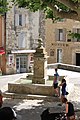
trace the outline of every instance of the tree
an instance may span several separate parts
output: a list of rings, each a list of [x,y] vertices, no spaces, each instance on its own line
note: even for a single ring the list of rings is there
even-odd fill
[[[55,19],[60,18],[64,18],[73,19],[79,21],[80,21],[80,0],[12,0],[11,1],[15,2],[13,3],[17,5],[20,7],[22,7],[30,9],[30,10],[35,12],[36,11],[39,9],[42,10],[44,10],[45,14],[46,12],[46,17],[51,18],[54,20]],[[9,0],[0,0],[0,12],[1,14],[5,13],[8,9],[8,2]]]
[[[39,9],[44,11],[46,15],[46,18],[50,18],[54,21],[57,19],[64,18],[71,19],[75,20],[80,21],[80,0],[10,0],[14,3],[13,4],[20,6],[18,7],[22,7],[28,9],[29,9],[34,12],[38,10],[39,10]],[[2,14],[6,13],[10,6],[8,4],[9,0],[0,0],[0,13]],[[72,37],[76,37],[76,36],[80,38],[80,34],[78,35],[79,34],[70,33],[70,35],[74,36]]]
[[[46,14],[46,18],[47,17],[54,19],[59,18],[64,18],[73,19],[79,21],[80,21],[80,0],[13,0],[13,2],[14,2],[18,5],[20,6],[18,7],[24,7],[29,9],[35,12],[36,11],[39,9],[43,9]]]
[[[20,7],[28,8],[29,9],[34,12],[38,10],[39,9],[44,11],[46,15],[46,18],[50,18],[54,21],[57,19],[63,19],[61,18],[71,19],[75,20],[80,21],[80,0],[13,0],[14,4],[15,3]],[[74,38],[79,38],[80,40],[80,35],[79,33],[75,33],[75,34],[70,32],[69,35],[70,35]]]
[[[0,0],[0,14],[3,15],[9,10],[8,5],[8,4],[7,0]]]

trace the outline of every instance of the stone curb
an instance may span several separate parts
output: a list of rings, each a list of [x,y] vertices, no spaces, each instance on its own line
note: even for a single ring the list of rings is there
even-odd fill
[[[47,101],[54,102],[60,102],[60,98],[51,96],[46,96],[38,95],[24,94],[20,94],[12,93],[4,92],[3,95],[4,98],[8,98],[17,99],[25,99],[34,100],[34,99]]]

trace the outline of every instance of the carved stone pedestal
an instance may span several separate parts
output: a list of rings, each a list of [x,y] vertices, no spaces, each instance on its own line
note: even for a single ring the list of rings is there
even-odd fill
[[[45,84],[46,83],[47,75],[47,54],[44,47],[40,45],[42,44],[40,43],[38,47],[37,46],[36,51],[34,55],[34,71],[33,76],[32,83],[37,84]]]

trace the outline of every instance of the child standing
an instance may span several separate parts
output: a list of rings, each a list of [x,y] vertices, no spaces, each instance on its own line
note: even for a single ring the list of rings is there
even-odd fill
[[[57,105],[62,106],[63,102],[62,104],[63,97],[64,99],[66,95],[66,85],[67,87],[66,80],[64,79],[62,79],[61,84],[58,86],[61,86],[61,103]]]
[[[62,81],[60,85],[58,86],[62,86],[61,92],[62,91],[61,95],[61,99],[63,99],[66,95],[66,85],[67,87],[66,80],[64,79],[62,79]]]

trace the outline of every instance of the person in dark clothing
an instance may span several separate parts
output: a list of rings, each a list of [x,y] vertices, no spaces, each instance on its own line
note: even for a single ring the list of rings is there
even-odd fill
[[[53,84],[55,95],[56,96],[60,97],[59,96],[59,91],[58,87],[59,75],[57,71],[57,69],[56,67],[54,77]]]
[[[3,107],[1,108],[0,109],[0,120],[13,120],[17,119],[16,116],[16,114],[14,110],[10,107]]]
[[[41,120],[66,120],[64,119],[63,118],[63,113],[53,112],[55,113],[50,113],[48,108],[42,112],[41,116]]]
[[[61,101],[66,95],[66,85],[67,87],[66,80],[64,79],[62,79],[61,84],[58,86],[62,86],[61,91],[62,91],[61,96]]]
[[[74,107],[72,103],[70,102],[68,102],[67,98],[63,98],[62,101],[64,103],[65,103],[66,112],[67,120],[75,120],[75,116]]]

